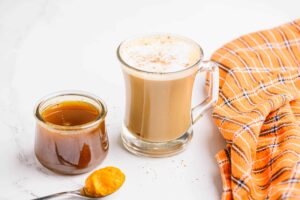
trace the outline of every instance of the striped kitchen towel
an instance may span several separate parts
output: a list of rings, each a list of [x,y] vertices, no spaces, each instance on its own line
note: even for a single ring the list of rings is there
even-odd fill
[[[220,86],[219,99],[213,113],[214,120],[227,144],[226,148],[218,153],[216,157],[220,168],[223,185],[222,199],[300,199],[300,78],[300,19],[275,28],[245,35],[225,45],[213,54],[212,59],[220,65]]]

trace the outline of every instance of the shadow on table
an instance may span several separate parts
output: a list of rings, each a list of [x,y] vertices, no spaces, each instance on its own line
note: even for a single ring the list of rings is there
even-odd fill
[[[218,169],[214,175],[213,173],[213,181],[215,185],[220,196],[220,198],[223,190],[221,177],[218,165],[217,166],[217,161],[215,157],[216,154],[225,147],[226,144],[221,134],[216,126],[213,121],[212,115],[212,111],[210,111],[206,114],[208,114],[209,122],[207,123],[210,123],[209,126],[211,129],[209,136],[207,138],[207,143],[206,141],[208,151],[210,155],[210,156]]]

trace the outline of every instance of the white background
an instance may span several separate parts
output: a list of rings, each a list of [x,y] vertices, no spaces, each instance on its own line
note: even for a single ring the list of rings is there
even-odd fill
[[[172,33],[187,36],[198,42],[204,49],[206,60],[219,47],[242,34],[279,25],[299,17],[300,1],[277,0],[267,1],[258,0],[250,1],[232,0],[222,1],[184,0],[180,1],[162,0],[80,0],[59,1],[55,0],[1,0],[0,5],[0,190],[0,199],[28,199],[60,191],[76,189],[81,187],[87,174],[76,176],[64,176],[55,174],[42,167],[36,160],[33,153],[34,137],[34,127],[33,108],[38,99],[49,93],[66,89],[84,90],[96,94],[106,101],[109,112],[107,119],[108,132],[110,143],[110,150],[107,158],[99,167],[113,165],[122,169],[127,177],[125,184],[118,192],[104,199],[122,199],[135,200],[170,199],[175,200],[220,199],[222,188],[219,172],[214,156],[224,145],[223,140],[208,113],[195,127],[193,140],[186,151],[176,156],[160,159],[137,157],[130,154],[122,147],[119,136],[124,107],[124,97],[123,78],[115,53],[117,45],[123,40],[134,35],[154,33]],[[197,81],[195,89],[194,102],[198,102],[204,94],[199,86],[202,79]]]

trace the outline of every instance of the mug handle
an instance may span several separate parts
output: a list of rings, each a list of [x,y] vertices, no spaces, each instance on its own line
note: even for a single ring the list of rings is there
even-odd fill
[[[199,68],[198,72],[201,72],[206,71],[209,75],[209,93],[207,97],[200,103],[194,107],[193,107],[191,112],[192,114],[192,124],[195,124],[203,115],[208,109],[216,103],[218,99],[219,87],[219,70],[218,65],[216,62],[210,61],[202,61],[200,64],[201,67]]]

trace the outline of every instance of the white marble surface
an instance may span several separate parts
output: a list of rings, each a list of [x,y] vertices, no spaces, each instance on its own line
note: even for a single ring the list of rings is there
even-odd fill
[[[165,32],[179,34],[192,38],[201,44],[208,59],[212,52],[226,42],[242,34],[265,28],[269,28],[299,17],[300,1],[262,0],[246,1],[233,0],[223,1],[184,0],[180,1],[162,0],[97,0],[63,0],[1,0],[0,5],[0,165],[0,199],[28,199],[60,191],[76,189],[82,185],[87,174],[76,176],[64,176],[53,173],[42,167],[36,160],[33,153],[35,121],[33,117],[33,107],[39,98],[51,92],[67,89],[77,89],[95,93],[106,101],[109,111],[107,119],[110,149],[107,159],[99,167],[110,165],[119,166],[127,175],[126,183],[118,192],[104,199],[127,199],[134,200],[171,199],[175,200],[188,199],[219,199],[221,194],[221,184],[219,172],[214,157],[215,153],[224,146],[223,140],[207,114],[195,127],[193,141],[185,152],[169,158],[155,159],[133,156],[123,149],[120,143],[119,136],[124,107],[124,98],[123,79],[115,53],[116,47],[120,41],[130,36],[140,34]],[[193,100],[197,102],[204,94],[197,92]]]

